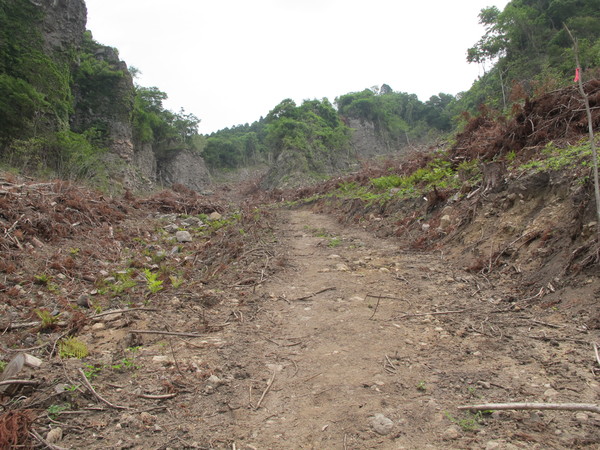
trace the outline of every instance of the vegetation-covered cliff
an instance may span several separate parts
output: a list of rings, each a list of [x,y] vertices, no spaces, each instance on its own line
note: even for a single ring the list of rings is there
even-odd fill
[[[83,0],[61,1],[0,0],[0,139],[0,157],[2,164],[20,171],[72,179],[85,179],[108,188],[138,188],[162,181],[161,174],[170,171],[183,151],[186,162],[192,154],[196,165],[201,169],[192,184],[196,189],[208,182],[208,173],[197,153],[197,118],[184,112],[174,113],[165,109],[162,104],[167,95],[158,89],[136,86],[126,64],[120,60],[117,50],[97,43],[86,29],[86,7]],[[164,171],[163,160],[168,167]]]

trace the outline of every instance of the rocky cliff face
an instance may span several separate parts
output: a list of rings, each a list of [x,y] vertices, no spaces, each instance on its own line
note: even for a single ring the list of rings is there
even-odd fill
[[[62,52],[72,48],[80,48],[85,29],[87,18],[87,10],[84,0],[30,0],[30,2],[43,10],[44,14],[42,35],[44,42],[44,49],[46,53],[57,52]]]
[[[355,118],[349,118],[347,121],[348,126],[353,129],[351,145],[357,157],[369,157],[379,155],[389,154],[401,150],[406,144],[399,142],[392,139],[384,133],[377,129],[373,122]]]
[[[157,171],[159,180],[166,185],[181,184],[195,191],[202,192],[206,190],[211,184],[211,177],[204,160],[198,155],[189,150],[170,151],[167,157],[159,159]]]

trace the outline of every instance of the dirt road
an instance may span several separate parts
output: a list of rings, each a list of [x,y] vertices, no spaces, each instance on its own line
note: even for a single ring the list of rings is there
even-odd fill
[[[395,241],[380,239],[360,228],[343,227],[331,217],[304,210],[282,212],[286,217],[275,231],[285,258],[282,270],[249,295],[241,288],[220,293],[223,300],[208,317],[204,307],[174,297],[161,313],[145,312],[124,328],[88,330],[95,348],[118,346],[128,331],[168,323],[172,330],[188,329],[195,323],[226,323],[208,339],[167,340],[161,336],[142,336],[135,358],[138,370],[115,376],[102,371],[94,382],[98,390],[118,404],[131,403],[131,390],[162,385],[177,393],[176,398],[160,401],[147,398],[125,411],[108,410],[76,424],[82,430],[67,432],[61,447],[92,448],[362,449],[479,448],[491,449],[542,448],[599,448],[600,422],[593,413],[511,411],[480,415],[457,411],[457,406],[492,401],[598,402],[600,392],[590,342],[598,338],[551,309],[537,310],[532,304],[515,298],[509,282],[473,275],[452,266],[442,253],[414,253],[400,250]]]
[[[485,417],[456,411],[457,405],[492,401],[598,401],[598,383],[588,368],[593,363],[589,348],[552,340],[548,343],[533,337],[551,335],[552,324],[544,326],[529,312],[519,313],[519,307],[507,301],[508,287],[496,286],[450,266],[441,255],[401,252],[391,241],[378,239],[359,229],[344,228],[329,217],[303,210],[291,212],[289,223],[279,230],[288,253],[289,268],[263,287],[267,298],[254,320],[244,323],[244,342],[236,345],[227,356],[251,368],[253,376],[261,374],[263,379],[232,384],[238,408],[228,414],[228,435],[238,448],[340,448],[559,448],[590,443],[599,436],[597,418],[572,413],[504,412]],[[565,359],[582,363],[562,372],[556,368],[569,363]]]

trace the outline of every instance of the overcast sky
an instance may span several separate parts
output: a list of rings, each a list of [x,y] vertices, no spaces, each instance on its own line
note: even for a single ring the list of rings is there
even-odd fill
[[[452,94],[467,90],[482,72],[482,68],[466,62],[466,51],[485,33],[478,21],[478,13],[484,7],[496,5],[501,11],[509,0],[172,0],[86,0],[88,11],[88,26],[97,42],[118,48],[122,60],[143,72],[136,82],[143,86],[155,86],[168,94],[167,108],[177,112],[181,107],[200,118],[200,133],[207,133],[238,124],[250,123],[265,115],[284,98],[291,98],[299,104],[305,99],[327,98],[333,103],[335,97],[385,83],[394,90],[416,94],[423,101],[440,92]]]

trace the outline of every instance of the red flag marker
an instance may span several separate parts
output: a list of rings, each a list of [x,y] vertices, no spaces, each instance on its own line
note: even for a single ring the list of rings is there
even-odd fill
[[[580,79],[580,68],[576,68],[576,72],[574,80],[574,82],[578,82]]]

